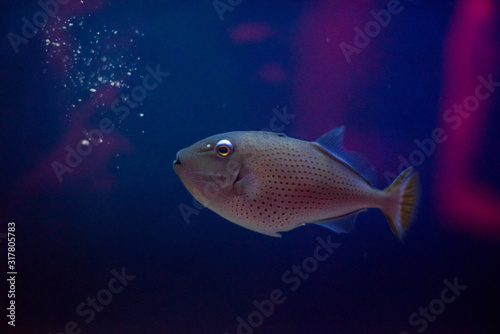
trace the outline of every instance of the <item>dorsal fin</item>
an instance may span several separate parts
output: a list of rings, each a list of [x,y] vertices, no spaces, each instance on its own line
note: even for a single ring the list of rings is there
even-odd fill
[[[326,133],[316,140],[315,144],[338,160],[349,166],[362,177],[371,185],[375,184],[377,177],[377,175],[375,170],[365,157],[358,153],[348,151],[344,148],[343,144],[344,126],[341,126]]]

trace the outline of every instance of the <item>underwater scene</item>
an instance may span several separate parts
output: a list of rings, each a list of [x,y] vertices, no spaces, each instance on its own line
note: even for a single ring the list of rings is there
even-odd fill
[[[5,1],[0,4],[1,20],[0,222],[1,312],[0,334],[103,334],[118,333],[229,334],[333,334],[500,333],[500,0],[370,0],[261,1],[231,0],[173,1],[59,0]]]

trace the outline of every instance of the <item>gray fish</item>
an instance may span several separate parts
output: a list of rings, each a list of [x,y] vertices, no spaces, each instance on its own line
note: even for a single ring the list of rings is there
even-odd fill
[[[342,145],[344,126],[327,132],[315,142],[304,141],[271,132],[247,131],[218,134],[202,140],[178,152],[173,167],[188,191],[201,203],[227,220],[254,231],[276,237],[282,237],[277,233],[288,231],[308,223],[319,224],[337,232],[351,232],[357,213],[369,208],[379,208],[385,215],[394,234],[401,240],[415,216],[419,194],[418,175],[409,168],[402,172],[390,186],[383,190],[373,188],[368,180],[370,169],[359,154],[346,151]]]

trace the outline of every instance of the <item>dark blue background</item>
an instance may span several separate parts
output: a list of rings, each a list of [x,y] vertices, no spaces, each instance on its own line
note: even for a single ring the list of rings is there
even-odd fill
[[[244,1],[221,23],[210,1],[185,1],[180,4],[161,1],[114,1],[88,17],[88,26],[107,24],[123,30],[133,26],[144,33],[129,52],[137,57],[137,73],[143,73],[145,67],[158,65],[171,74],[116,130],[130,141],[132,149],[110,160],[103,168],[115,178],[111,188],[88,187],[84,182],[68,182],[24,196],[1,212],[1,233],[5,233],[8,220],[17,222],[17,326],[7,333],[59,333],[68,321],[76,321],[84,333],[236,333],[237,316],[245,317],[255,309],[251,301],[267,299],[274,288],[283,290],[287,298],[255,333],[384,333],[417,332],[408,324],[408,316],[440,295],[445,279],[469,286],[428,328],[426,333],[495,333],[499,332],[499,244],[446,230],[432,207],[433,157],[420,169],[423,195],[419,217],[403,245],[391,234],[384,216],[375,209],[360,216],[354,234],[337,236],[318,226],[302,227],[275,239],[240,228],[206,209],[185,222],[177,207],[182,203],[192,206],[192,199],[174,173],[171,165],[177,151],[208,135],[233,130],[257,130],[268,126],[274,106],[292,106],[292,84],[271,85],[254,76],[257,68],[268,60],[279,61],[292,73],[294,62],[289,43],[280,40],[245,46],[232,45],[227,30],[245,21],[265,22],[291,36],[303,6],[300,2]],[[67,125],[65,99],[84,93],[62,87],[61,80],[45,62],[45,45],[37,35],[15,55],[6,37],[7,32],[19,30],[21,17],[37,10],[37,5],[11,1],[1,6],[1,55],[0,186],[3,203],[8,203],[20,181],[43,161],[62,140]],[[388,64],[380,74],[381,82],[366,94],[380,105],[370,105],[382,132],[390,132],[395,141],[407,143],[405,152],[411,151],[413,138],[425,138],[436,125],[438,102],[440,98],[443,38],[455,3],[447,2],[406,1],[404,19],[391,24],[398,25],[396,43],[388,45]],[[108,285],[112,269],[122,269],[137,277],[88,325],[75,312],[76,306]],[[293,292],[281,281],[281,274],[313,253],[318,235],[325,239],[329,236],[342,246]],[[498,171],[487,168],[498,164],[498,149],[491,147],[481,154],[481,163],[498,187]],[[493,130],[484,134],[490,143],[498,143],[498,134]],[[293,121],[285,131],[292,137],[301,124]],[[387,92],[383,78],[390,77],[396,89]],[[7,253],[2,240],[2,259]],[[0,328],[7,322],[3,315]],[[497,112],[492,123],[499,121]]]

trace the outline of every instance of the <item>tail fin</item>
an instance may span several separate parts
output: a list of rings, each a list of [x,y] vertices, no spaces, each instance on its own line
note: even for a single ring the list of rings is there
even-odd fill
[[[399,175],[393,183],[383,191],[388,195],[388,200],[385,206],[381,208],[389,223],[392,232],[402,241],[405,233],[411,224],[416,214],[420,193],[420,189],[417,172],[412,174],[413,168],[409,167]]]

